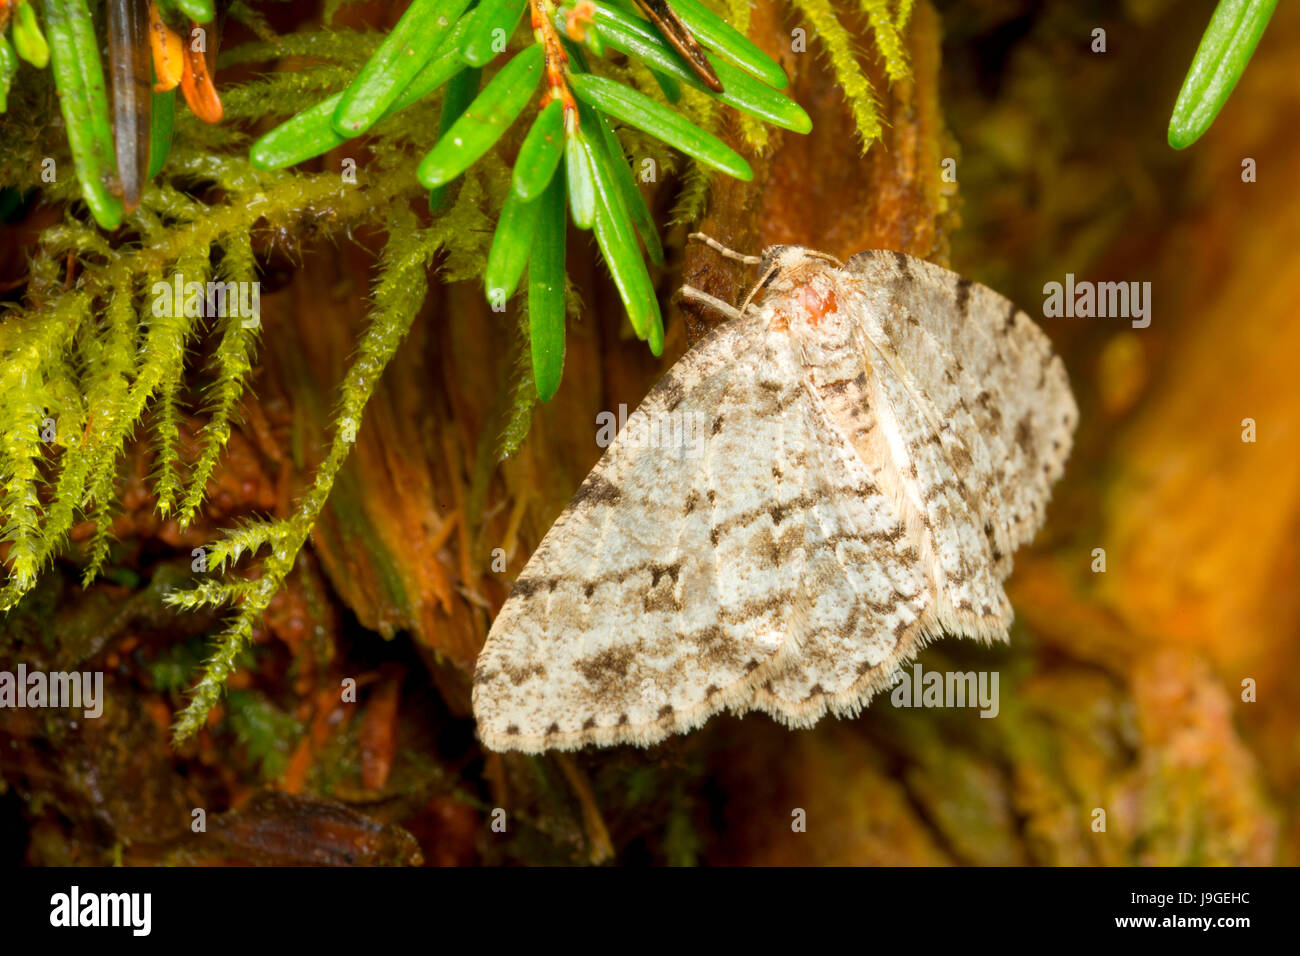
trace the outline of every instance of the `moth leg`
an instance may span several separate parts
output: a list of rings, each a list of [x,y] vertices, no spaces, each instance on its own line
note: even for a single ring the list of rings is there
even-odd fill
[[[683,285],[680,290],[681,297],[712,309],[724,315],[729,319],[740,319],[743,313],[727,303],[719,299],[689,285]]]
[[[730,306],[719,308],[720,303],[717,299],[707,302],[697,297],[705,295],[687,286],[681,291],[685,294],[689,290],[697,295],[687,296],[712,306],[725,314],[738,316],[747,311],[752,300],[758,291],[764,288],[773,275],[778,271],[778,267],[773,261],[773,251],[784,247],[772,247],[762,256],[746,255],[733,250],[701,232],[688,233],[688,239],[702,242],[726,258],[748,265],[768,265],[759,281],[751,289],[738,312],[734,312]]]
[[[688,235],[688,239],[702,242],[725,257],[749,265],[760,265],[763,260],[761,256],[747,255],[740,253],[725,246],[715,239],[700,232],[693,232]]]

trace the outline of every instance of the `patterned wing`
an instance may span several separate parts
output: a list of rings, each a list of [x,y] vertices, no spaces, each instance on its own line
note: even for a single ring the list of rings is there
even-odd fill
[[[697,725],[725,706],[743,705],[788,651],[786,618],[801,577],[806,501],[798,449],[808,446],[781,411],[799,393],[799,363],[789,347],[763,336],[761,320],[749,318],[729,323],[680,361],[635,412],[523,570],[489,635],[476,669],[473,699],[481,738],[491,749],[535,751],[627,742],[644,745]],[[699,422],[700,445],[655,440],[674,422]]]
[[[815,503],[810,514],[814,526],[807,536],[807,573],[802,583],[801,600],[809,610],[799,615],[791,636],[797,645],[780,671],[756,692],[754,705],[792,726],[810,726],[826,713],[855,715],[877,689],[887,686],[900,663],[913,657],[927,639],[938,634],[933,609],[935,594],[916,542],[894,504],[811,387],[799,412],[808,419],[808,430],[816,436],[809,473]]]
[[[933,264],[895,252],[877,250],[852,257],[844,269],[859,278],[858,293],[863,314],[873,319],[863,329],[880,345],[886,345],[897,357],[897,369],[912,394],[928,397],[935,409],[946,455],[966,473],[971,492],[987,509],[985,532],[1003,576],[1010,570],[1009,554],[1031,539],[1043,522],[1051,487],[1063,473],[1079,415],[1062,361],[1054,354],[1048,339],[1026,314],[998,293]]]

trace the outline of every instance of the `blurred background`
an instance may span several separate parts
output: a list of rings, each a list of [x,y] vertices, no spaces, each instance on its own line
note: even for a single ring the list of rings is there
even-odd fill
[[[1300,393],[1293,381],[1300,340],[1300,83],[1295,66],[1300,7],[1281,3],[1244,77],[1207,136],[1181,153],[1165,143],[1169,111],[1214,5],[1209,2],[918,2],[906,36],[913,77],[889,86],[853,5],[836,6],[879,96],[886,134],[862,156],[852,117],[814,34],[804,54],[791,53],[791,31],[807,25],[797,5],[756,0],[749,36],[784,65],[815,127],[807,138],[774,132],[751,183],[715,180],[701,229],[738,250],[795,241],[845,258],[866,248],[896,248],[950,266],[1010,297],[1040,323],[1065,360],[1082,414],[1074,453],[1035,545],[1018,553],[1008,591],[1017,614],[1010,646],[994,649],[949,639],[922,652],[925,670],[997,671],[1001,703],[995,720],[970,709],[900,709],[881,696],[858,718],[791,732],[760,715],[720,718],[661,745],[537,757],[485,754],[475,742],[467,695],[475,655],[512,579],[597,457],[595,415],[635,403],[714,318],[668,308],[668,347],[658,361],[633,337],[588,237],[571,231],[569,269],[585,308],[570,326],[564,383],[515,456],[498,466],[488,453],[506,413],[502,397],[515,319],[488,310],[476,283],[437,284],[373,401],[321,522],[224,701],[195,741],[175,752],[168,733],[219,618],[164,609],[161,594],[189,577],[189,553],[244,514],[285,512],[318,461],[337,385],[362,325],[378,235],[338,236],[310,218],[260,247],[264,335],[250,393],[201,520],[183,532],[152,510],[147,452],[131,458],[110,574],[83,591],[73,562],[58,566],[0,627],[0,665],[106,671],[105,717],[81,722],[59,711],[0,710],[0,863],[153,863],[1238,865],[1300,863],[1299,668]],[[1152,283],[1150,327],[1114,318],[1041,318],[1044,283],[1075,279]],[[655,277],[665,303],[684,280],[737,302],[757,276],[683,241],[688,223],[664,231],[670,266]],[[44,208],[5,228],[6,260],[58,215]],[[338,23],[390,26],[397,15],[376,2],[343,8]],[[313,3],[265,5],[277,30],[316,22]],[[672,177],[650,188],[651,207],[665,224],[683,183]],[[207,833],[191,833],[192,809],[206,809]],[[356,703],[338,699],[345,677],[358,681]],[[489,826],[496,807],[508,811],[504,834]]]

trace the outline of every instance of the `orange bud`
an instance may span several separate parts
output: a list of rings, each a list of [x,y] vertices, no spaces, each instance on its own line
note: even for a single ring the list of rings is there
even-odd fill
[[[181,37],[163,22],[156,3],[150,1],[149,8],[150,27],[149,34],[156,81],[153,88],[155,92],[164,92],[175,88],[181,81],[184,71],[184,46]]]
[[[183,95],[192,112],[201,120],[210,124],[220,123],[223,113],[223,108],[208,70],[207,58],[204,52],[194,50],[192,44],[184,47],[186,65],[181,77],[181,86]]]
[[[569,13],[566,24],[570,38],[582,43],[585,39],[585,26],[595,23],[596,8],[590,0],[579,0]]]

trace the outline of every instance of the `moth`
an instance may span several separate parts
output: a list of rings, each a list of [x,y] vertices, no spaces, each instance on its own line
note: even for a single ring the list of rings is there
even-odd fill
[[[1051,488],[1064,471],[1078,414],[1063,364],[1040,329],[1005,297],[958,274],[895,251],[867,251],[845,262],[799,246],[774,246],[759,257],[741,256],[705,239],[725,254],[761,266],[762,280],[739,310],[686,286],[682,295],[720,309],[731,318],[675,364],[636,409],[524,567],[494,623],[475,667],[473,704],[481,740],[489,749],[534,752],[626,743],[645,746],[698,726],[718,711],[762,711],[791,727],[809,727],[825,715],[854,716],[928,642],[946,633],[983,642],[1007,641],[1013,611],[1003,589],[1016,548],[1030,540],[1043,522]],[[704,442],[646,441],[693,417],[704,422]]]

